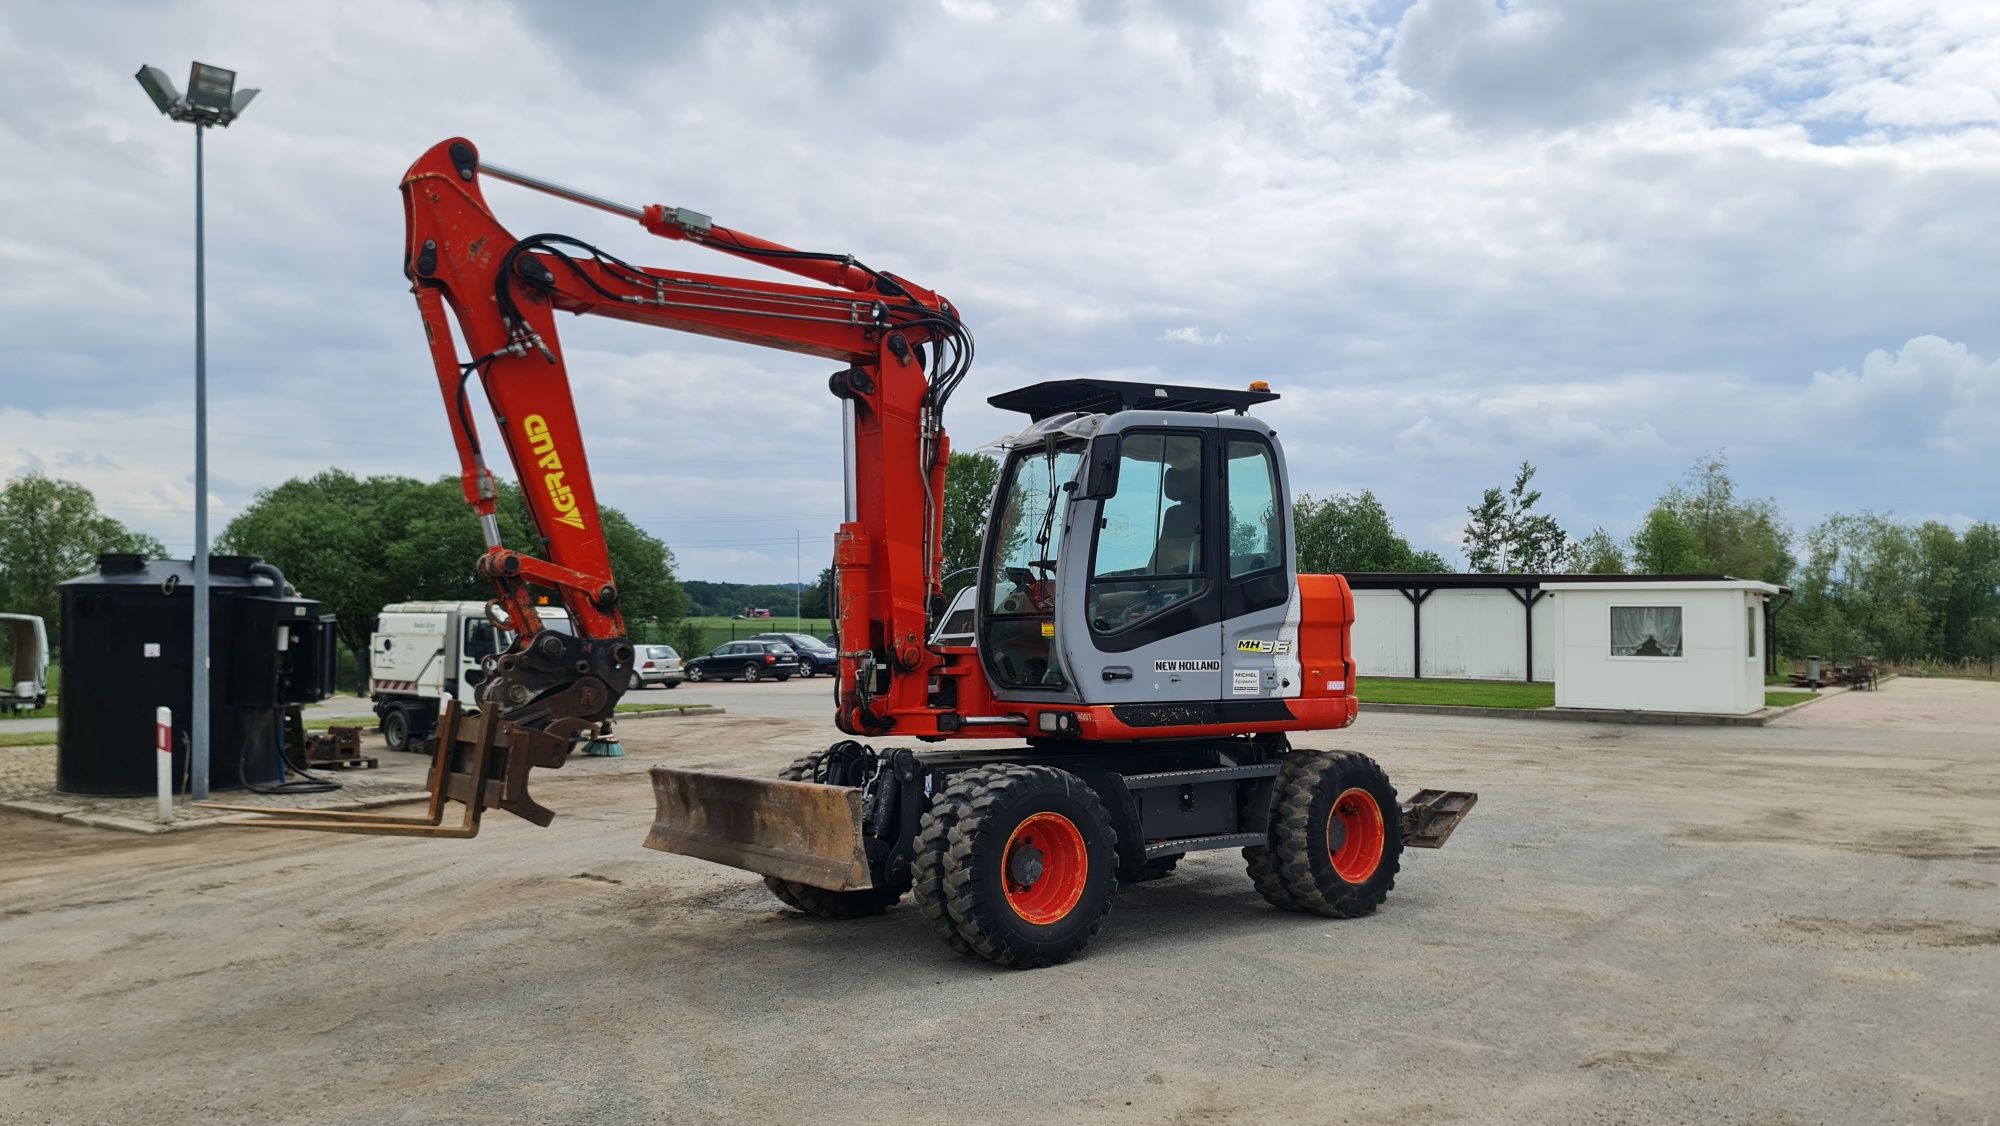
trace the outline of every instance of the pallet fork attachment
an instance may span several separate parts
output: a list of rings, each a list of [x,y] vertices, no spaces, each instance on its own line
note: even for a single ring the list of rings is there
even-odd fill
[[[532,767],[561,767],[573,740],[555,733],[507,722],[493,708],[470,718],[461,716],[456,701],[448,701],[441,716],[427,788],[431,797],[424,817],[391,816],[365,812],[323,810],[276,810],[272,807],[210,802],[196,803],[204,808],[281,815],[241,823],[253,827],[437,838],[470,838],[477,835],[484,808],[500,808],[545,828],[555,814],[528,796],[527,777]],[[463,804],[463,814],[457,824],[445,824],[445,805],[452,800]],[[576,722],[565,721],[551,726],[560,729]]]
[[[1425,789],[1401,803],[1404,843],[1406,847],[1435,849],[1441,847],[1478,801],[1478,793]]]

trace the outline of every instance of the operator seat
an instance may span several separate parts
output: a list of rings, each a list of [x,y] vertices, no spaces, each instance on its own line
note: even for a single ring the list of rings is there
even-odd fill
[[[1174,502],[1163,514],[1151,572],[1155,574],[1188,574],[1200,571],[1202,558],[1202,534],[1200,505],[1201,473],[1198,465],[1183,469],[1167,468],[1163,475],[1162,486],[1165,497]]]

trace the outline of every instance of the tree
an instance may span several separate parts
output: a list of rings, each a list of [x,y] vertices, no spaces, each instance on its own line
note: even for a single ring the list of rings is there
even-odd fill
[[[1572,549],[1566,534],[1551,515],[1531,512],[1543,494],[1528,487],[1537,469],[1525,461],[1519,466],[1512,487],[1504,493],[1498,487],[1485,490],[1479,503],[1466,509],[1471,519],[1465,527],[1462,545],[1471,571],[1479,573],[1554,573],[1564,570]]]
[[[1298,571],[1309,573],[1381,572],[1443,572],[1450,569],[1435,552],[1417,551],[1395,530],[1387,512],[1370,490],[1355,494],[1338,494],[1322,499],[1302,494],[1292,506]]]
[[[1991,663],[2000,658],[2000,525],[1978,521],[1967,528],[1960,538],[1959,565],[1948,606],[1944,638],[1944,656],[1950,660],[1979,659]]]
[[[1694,533],[1683,524],[1674,510],[1663,502],[1651,509],[1630,541],[1631,562],[1635,573],[1659,575],[1704,573],[1711,569]]]
[[[998,482],[1000,465],[993,458],[977,453],[953,453],[948,460],[944,504],[943,569],[946,576],[967,568],[976,568],[980,561],[980,549],[987,525],[989,507]],[[950,597],[974,579],[968,574],[947,585],[946,596]]]
[[[696,657],[706,655],[707,651],[704,632],[695,621],[690,619],[682,621],[675,635],[674,646],[684,660],[690,660]]]
[[[1571,572],[1581,574],[1626,574],[1628,566],[1625,550],[1601,527],[1597,527],[1588,535],[1577,541],[1569,561]]]
[[[1791,653],[1818,653],[1837,659],[1872,655],[1894,661],[1992,661],[2000,657],[2000,529],[1989,523],[1974,523],[1961,536],[1943,523],[1903,524],[1889,516],[1864,512],[1831,516],[1805,533],[1805,553],[1793,583],[1796,605],[1779,619],[1782,646]]]
[[[362,668],[375,615],[385,604],[416,599],[478,600],[492,597],[492,586],[474,573],[474,564],[485,548],[475,519],[468,513],[456,477],[428,483],[397,476],[358,477],[335,468],[307,478],[296,478],[262,493],[227,527],[218,541],[218,549],[259,556],[278,565],[303,595],[318,600],[337,616],[339,636]],[[614,508],[602,506],[599,515],[626,619],[637,630],[643,622],[663,631],[686,613],[687,599],[674,575],[671,551]],[[525,502],[514,485],[502,482],[497,511],[503,541],[528,554],[545,556],[540,542],[530,534]]]
[[[832,596],[834,580],[834,569],[830,564],[820,572],[815,582],[804,590],[802,597],[802,615],[808,617],[833,617]]]
[[[126,529],[118,520],[100,513],[93,494],[83,485],[31,472],[11,479],[0,490],[0,610],[38,615],[46,619],[52,643],[60,644],[60,599],[58,583],[95,570],[99,554],[126,552],[157,558],[164,556],[164,547],[155,538]]]
[[[1641,573],[1717,573],[1782,584],[1790,578],[1795,562],[1790,550],[1791,533],[1772,499],[1738,500],[1725,456],[1717,454],[1695,463],[1682,482],[1671,485],[1655,505],[1631,544],[1635,566]]]

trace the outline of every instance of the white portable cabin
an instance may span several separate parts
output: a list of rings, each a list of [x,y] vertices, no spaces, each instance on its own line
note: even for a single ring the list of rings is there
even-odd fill
[[[1729,578],[1652,579],[1633,577],[1618,583],[1549,581],[1540,585],[1553,604],[1554,673],[1557,708],[1732,714],[1748,714],[1763,709],[1770,600],[1785,589],[1768,583]]]
[[[40,616],[0,612],[0,632],[6,633],[12,673],[0,687],[0,710],[37,708],[45,704],[47,697],[47,677],[50,660],[45,621]]]

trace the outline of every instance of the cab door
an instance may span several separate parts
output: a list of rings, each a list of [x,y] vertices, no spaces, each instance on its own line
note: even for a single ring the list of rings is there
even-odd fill
[[[1082,698],[1090,703],[1213,701],[1226,698],[1220,622],[1222,586],[1222,477],[1213,416],[1151,414],[1119,418],[1116,486],[1110,496],[1078,501],[1066,567],[1076,567],[1064,584],[1058,637]]]
[[[1222,488],[1227,541],[1219,570],[1226,699],[1235,700],[1299,696],[1302,684],[1298,652],[1299,604],[1293,562],[1289,495],[1276,442],[1256,420],[1228,419],[1217,434],[1223,463]]]
[[[465,615],[462,620],[456,667],[456,685],[458,701],[463,708],[478,708],[479,685],[472,682],[483,680],[483,676],[468,678],[467,672],[481,668],[482,659],[499,652],[498,632],[495,627],[481,616]]]

